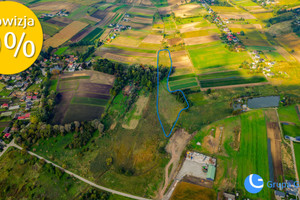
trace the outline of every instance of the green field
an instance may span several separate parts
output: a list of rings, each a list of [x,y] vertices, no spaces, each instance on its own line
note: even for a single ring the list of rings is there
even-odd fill
[[[169,5],[167,0],[151,0],[152,3],[157,7],[164,7]]]
[[[81,196],[87,192],[92,187],[85,183],[64,173],[51,165],[41,161],[34,157],[15,148],[11,148],[1,157],[0,162],[1,174],[0,181],[0,185],[2,189],[0,193],[0,199],[28,199],[29,196],[32,199],[60,199],[62,200],[67,199],[82,200]],[[107,200],[130,200],[127,198],[104,192],[108,196]],[[100,193],[103,191],[96,190]]]
[[[50,90],[51,92],[51,90],[56,91],[57,87],[58,81],[56,78],[55,80],[51,80]]]
[[[266,78],[262,76],[255,76],[248,78],[240,77],[236,77],[222,78],[207,80],[200,81],[200,84],[202,88],[213,87],[223,86],[234,85],[245,84],[254,83],[267,82]]]
[[[114,4],[112,4],[106,3],[108,4],[103,4],[98,7],[98,9],[103,11],[104,10],[109,7],[113,5]]]
[[[194,77],[197,75],[193,74],[183,74],[185,75],[173,76],[169,77],[169,81],[175,81],[188,78]]]
[[[56,26],[56,25],[45,22],[41,22],[42,27],[43,31],[43,33],[48,35],[51,36],[55,35],[57,33],[62,29],[62,27]]]
[[[176,25],[175,22],[172,17],[163,17],[164,27],[166,32],[173,31],[176,29]]]
[[[214,183],[216,187],[226,188],[229,190],[234,189],[238,190],[242,199],[246,198],[255,199],[272,199],[271,197],[272,191],[267,187],[257,194],[251,194],[247,192],[244,187],[244,181],[247,176],[251,174],[258,174],[265,180],[269,180],[268,150],[267,147],[267,130],[263,110],[255,110],[243,114],[239,116],[236,116],[217,121],[203,127],[195,136],[191,142],[190,148],[206,154],[211,155],[211,148],[203,145],[199,146],[197,142],[203,143],[205,137],[210,135],[211,131],[217,127],[225,127],[222,136],[223,145],[219,149],[219,153],[212,155],[217,158],[218,165],[216,179]],[[240,136],[234,134],[234,130],[240,130]],[[198,114],[198,116],[207,116]],[[227,185],[223,185],[225,181]]]
[[[284,135],[289,135],[287,136],[295,137],[300,136],[300,126],[290,125],[286,125],[282,124],[282,127]]]
[[[125,8],[123,7],[128,7],[128,5],[124,4],[121,5],[113,9],[113,12],[115,12],[119,10],[120,9]]]
[[[76,96],[72,98],[71,103],[74,104],[83,104],[88,105],[101,106],[105,106],[107,104],[108,100],[104,99],[93,98],[85,97],[80,97]]]
[[[291,106],[284,107],[280,107],[278,110],[279,117],[280,121],[282,121],[294,123],[300,126],[300,122],[299,117],[297,113],[295,105],[291,105]]]
[[[171,86],[170,87],[171,90],[184,89],[186,88],[198,86],[198,82],[196,81],[194,82],[190,82],[177,85]]]
[[[108,130],[101,138],[96,131],[93,138],[85,147],[78,149],[70,149],[65,147],[70,141],[74,134],[70,133],[64,136],[60,136],[40,140],[38,145],[33,146],[39,154],[48,158],[61,165],[65,164],[69,170],[79,174],[98,184],[121,191],[146,197],[154,197],[156,192],[163,180],[164,168],[168,161],[168,154],[158,152],[160,147],[164,148],[168,140],[163,136],[155,110],[147,108],[143,114],[137,127],[134,131],[125,129],[121,125],[124,118],[117,118],[118,113],[118,109],[124,109],[124,106],[120,105],[124,96],[121,95],[116,99],[117,103],[113,102],[110,108],[108,118],[103,119],[106,126],[109,129],[110,125],[116,122],[116,127],[112,130]],[[149,108],[155,106],[155,96],[151,95],[149,103]],[[108,166],[106,162],[106,158],[112,158],[113,162],[112,166]],[[166,128],[171,128],[167,124]]]
[[[188,49],[192,61],[194,65],[197,70],[202,71],[208,70],[215,71],[219,69],[219,68],[223,69],[231,65],[238,65],[242,63],[244,61],[249,59],[249,54],[248,56],[247,52],[242,52],[238,53],[229,51],[221,42],[213,42],[213,43],[202,45],[189,46]]]
[[[241,131],[240,146],[240,150],[237,154],[238,171],[237,180],[237,188],[245,192],[244,183],[245,178],[250,174],[258,174],[265,180],[269,180],[270,176],[269,175],[268,152],[267,145],[267,134],[266,125],[263,112],[262,110],[257,110],[241,115]],[[262,191],[255,195],[247,193],[247,197],[259,198],[264,199],[271,199],[271,191],[268,187],[264,187]]]
[[[240,76],[241,74],[241,72],[237,71],[228,71],[224,72],[214,73],[207,74],[203,74],[199,75],[199,80],[205,80],[212,79],[223,78],[236,76]]]
[[[300,172],[300,144],[298,143],[294,143],[294,148],[296,160],[297,169],[298,171],[298,175]]]
[[[59,56],[63,54],[69,47],[70,46],[65,46],[67,47],[62,47],[58,49],[55,53],[55,54]]]
[[[84,41],[88,41],[93,42],[99,38],[102,34],[104,31],[105,30],[97,27],[96,29],[95,29],[91,32],[85,37],[81,40]]]
[[[0,91],[4,90],[3,89],[6,85],[2,83],[0,83]]]
[[[286,61],[286,60],[281,54],[276,51],[264,51],[264,53],[267,57],[268,59],[278,61]]]
[[[186,78],[188,79],[184,79],[176,81],[171,81],[170,80],[169,85],[172,86],[178,85],[191,82],[197,82],[197,79],[195,78]]]

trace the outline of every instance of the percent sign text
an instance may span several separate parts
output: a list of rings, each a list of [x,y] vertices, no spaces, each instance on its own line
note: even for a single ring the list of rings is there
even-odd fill
[[[29,41],[24,41],[26,35],[27,34],[23,32],[21,38],[17,44],[17,38],[15,34],[11,32],[9,32],[5,34],[4,39],[4,43],[5,47],[9,50],[15,49],[16,48],[14,55],[15,59],[17,57],[19,53],[22,46],[23,44],[23,54],[26,56],[24,57],[31,58],[35,53],[35,46],[33,42],[28,40]],[[30,43],[31,49],[30,54],[28,54],[27,47]],[[10,38],[12,39],[12,43],[10,45]]]

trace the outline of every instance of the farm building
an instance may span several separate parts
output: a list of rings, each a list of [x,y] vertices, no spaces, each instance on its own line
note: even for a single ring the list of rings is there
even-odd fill
[[[6,139],[10,138],[11,134],[10,133],[6,133],[3,137],[4,138],[8,138]]]
[[[207,176],[206,179],[209,180],[214,181],[215,177],[216,167],[210,164],[208,168]]]
[[[176,179],[179,181],[185,177],[186,176],[191,176],[196,178],[203,179],[211,181],[213,181],[215,176],[216,170],[216,159],[196,152],[187,152],[186,158],[184,162],[182,167],[179,172]]]

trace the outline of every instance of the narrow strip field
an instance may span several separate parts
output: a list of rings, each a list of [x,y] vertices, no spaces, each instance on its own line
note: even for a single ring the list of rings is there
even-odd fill
[[[256,83],[267,82],[266,78],[261,76],[256,76],[248,78],[241,77],[237,77],[221,78],[209,80],[204,80],[200,81],[200,84],[202,88],[214,87],[223,86],[234,85],[245,84]]]
[[[246,194],[244,186],[244,181],[247,176],[251,174],[258,174],[265,180],[269,180],[268,154],[267,141],[267,133],[266,124],[262,110],[257,110],[241,115],[241,126],[240,151],[238,152],[237,159],[238,163],[237,188],[244,192],[242,193]],[[247,197],[254,199],[258,198],[261,199],[271,199],[271,191],[268,187],[264,187],[262,191],[257,194],[253,194],[247,193]]]

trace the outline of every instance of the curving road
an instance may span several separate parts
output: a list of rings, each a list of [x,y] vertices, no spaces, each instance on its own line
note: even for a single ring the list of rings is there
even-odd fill
[[[70,171],[65,169],[58,165],[57,165],[50,161],[30,151],[27,151],[29,154],[41,159],[45,160],[45,162],[49,163],[58,168],[62,170],[66,173],[88,184],[101,190],[109,192],[115,194],[133,199],[140,200],[151,200],[146,198],[145,198],[129,194],[118,191],[108,188],[98,185]],[[0,154],[0,157],[6,152],[9,147],[14,147],[21,150],[24,149],[18,145],[14,143],[14,140],[12,140],[4,149]]]

